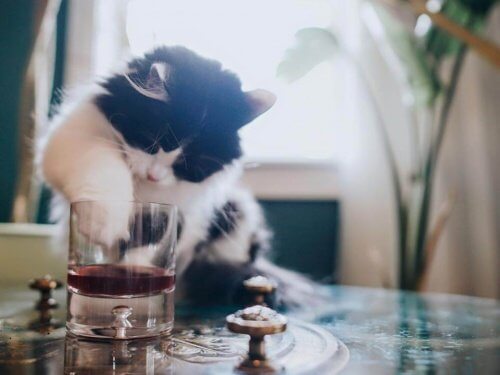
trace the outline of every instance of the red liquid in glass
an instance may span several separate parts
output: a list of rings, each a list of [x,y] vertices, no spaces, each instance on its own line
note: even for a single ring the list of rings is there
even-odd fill
[[[68,271],[68,284],[74,292],[81,294],[90,295],[125,296],[136,295],[153,295],[169,289],[173,288],[175,284],[175,275],[162,268],[130,265],[101,264],[76,267]]]

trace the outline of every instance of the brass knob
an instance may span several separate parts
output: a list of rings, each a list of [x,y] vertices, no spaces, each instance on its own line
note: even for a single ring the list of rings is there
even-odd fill
[[[250,335],[249,348],[248,355],[238,367],[239,370],[258,370],[262,372],[273,372],[280,371],[267,359],[265,351],[265,343],[264,338],[266,335],[280,333],[285,331],[287,327],[287,318],[271,309],[264,306],[257,305],[238,311],[234,314],[227,316],[226,321],[227,327],[231,332]]]
[[[251,278],[244,281],[243,284],[248,293],[252,296],[252,302],[250,306],[257,305],[268,306],[265,302],[265,298],[276,290],[276,283],[266,277],[262,276],[255,276]]]
[[[58,305],[56,300],[52,296],[52,292],[53,290],[61,288],[63,284],[59,280],[53,279],[50,275],[46,275],[42,278],[35,279],[30,281],[29,286],[32,289],[40,291],[40,299],[37,303],[35,307],[39,310],[46,310],[56,308]]]

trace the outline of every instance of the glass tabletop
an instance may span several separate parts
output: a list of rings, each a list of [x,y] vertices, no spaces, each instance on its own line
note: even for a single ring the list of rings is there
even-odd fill
[[[352,287],[335,286],[330,288],[331,303],[315,311],[303,311],[297,314],[301,319],[316,323],[329,329],[346,344],[350,351],[350,360],[344,373],[356,373],[384,374],[391,373],[433,373],[500,374],[500,303],[495,300],[448,294],[422,294],[389,290]]]
[[[442,373],[466,373],[495,374],[500,373],[500,303],[494,300],[463,296],[442,294],[421,294],[388,290],[341,286],[332,286],[325,289],[329,296],[328,301],[319,308],[300,310],[286,313],[289,317],[305,322],[313,323],[326,329],[343,342],[350,351],[350,359],[341,374]],[[34,292],[13,288],[2,288],[0,292],[0,317],[11,316],[31,309],[37,296]],[[44,344],[35,355],[41,358],[49,354],[54,367],[61,366],[54,373],[62,373],[64,360],[64,329],[46,336]],[[228,308],[204,309],[190,310],[188,320],[195,316],[218,325],[228,312]],[[26,373],[43,373],[45,367],[36,364],[36,357]],[[177,315],[186,321],[187,312],[178,308]],[[55,295],[63,304],[64,292]],[[9,346],[7,342],[0,342],[0,350]],[[9,365],[0,361],[0,368],[7,369]],[[182,373],[182,369],[178,366],[173,373]],[[8,339],[1,335],[0,341]]]

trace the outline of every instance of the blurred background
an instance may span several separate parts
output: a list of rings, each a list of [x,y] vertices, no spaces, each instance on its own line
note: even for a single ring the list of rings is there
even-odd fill
[[[48,216],[50,193],[39,181],[34,166],[33,140],[42,135],[53,111],[65,92],[111,72],[128,57],[142,53],[158,44],[184,45],[238,73],[245,89],[266,88],[279,96],[274,108],[241,132],[246,157],[244,180],[262,203],[268,220],[275,233],[273,257],[276,262],[328,283],[466,294],[500,298],[500,155],[498,144],[500,140],[500,10],[495,0],[308,0],[201,1],[147,0],[20,0],[3,4],[0,16],[1,60],[0,83],[0,284],[14,282],[49,272],[65,274],[60,254],[66,245]]]

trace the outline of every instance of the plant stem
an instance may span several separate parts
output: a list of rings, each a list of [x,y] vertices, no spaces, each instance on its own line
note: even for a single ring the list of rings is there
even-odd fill
[[[428,228],[435,172],[444,136],[447,126],[448,118],[455,94],[460,74],[467,49],[466,44],[462,44],[455,59],[448,88],[439,118],[436,137],[427,157],[424,173],[424,188],[418,225],[418,232],[415,247],[416,256],[415,259],[416,262],[415,267],[416,272],[411,284],[414,288],[423,270],[425,262],[425,255],[424,251]]]
[[[452,71],[451,75],[450,84],[447,96],[445,100],[439,121],[438,133],[436,138],[435,151],[433,155],[433,163],[436,164],[438,158],[448,121],[447,121],[458,83],[459,77],[461,72],[467,49],[466,45],[462,44],[459,49]]]

